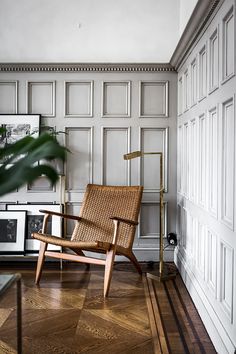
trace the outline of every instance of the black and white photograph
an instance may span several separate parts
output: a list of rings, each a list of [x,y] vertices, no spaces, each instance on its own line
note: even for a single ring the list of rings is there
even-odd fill
[[[26,253],[38,252],[39,248],[39,241],[32,238],[31,234],[35,232],[40,234],[42,231],[44,214],[39,211],[40,209],[53,211],[57,212],[61,212],[61,204],[7,204],[6,208],[10,211],[10,210],[14,211],[25,210],[27,213],[26,219],[25,242],[25,249]],[[54,216],[50,216],[48,221],[48,225],[46,233],[51,234],[55,236],[61,237],[61,221],[60,217]],[[52,245],[49,245],[48,248],[50,250],[60,250],[60,247]]]
[[[26,136],[31,136],[36,137],[39,135],[40,115],[34,115],[8,114],[10,115],[0,114],[0,127],[5,129],[5,131],[0,137],[0,148],[6,147],[6,146],[14,143]]]
[[[25,236],[26,216],[26,211],[20,210],[22,211],[0,211],[0,254],[15,254],[13,253],[22,254],[24,251]]]

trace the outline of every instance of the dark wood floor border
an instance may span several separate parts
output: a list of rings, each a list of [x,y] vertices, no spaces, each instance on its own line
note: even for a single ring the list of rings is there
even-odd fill
[[[196,329],[196,324],[194,324],[190,314],[190,312],[186,305],[179,289],[176,282],[174,281],[173,280],[173,285],[177,295],[182,307],[184,313],[189,324],[190,329],[192,332],[195,339],[196,343],[199,347],[199,352],[205,354],[207,354],[201,341],[201,339]]]
[[[169,352],[163,325],[162,321],[158,302],[155,293],[153,285],[152,280],[148,278],[145,276],[143,276],[143,281],[148,311],[151,331],[152,332],[154,351],[155,354],[170,354]]]
[[[151,331],[153,339],[154,351],[155,354],[211,354],[216,353],[198,313],[179,275],[175,280],[169,280],[165,282],[159,282],[144,276],[143,280],[148,311]]]

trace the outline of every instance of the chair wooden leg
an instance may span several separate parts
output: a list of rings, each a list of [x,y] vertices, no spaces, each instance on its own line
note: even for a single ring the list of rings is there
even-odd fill
[[[45,252],[47,248],[47,243],[40,241],[40,247],[38,259],[36,273],[35,284],[39,284],[40,278],[41,278],[42,270],[43,265],[45,257]]]
[[[132,251],[128,256],[127,254],[127,256],[133,264],[137,270],[140,275],[142,275],[142,270],[139,263],[136,258],[134,254],[133,253]]]
[[[112,274],[113,267],[115,256],[115,249],[113,245],[112,248],[108,251],[107,251],[105,268],[104,283],[104,297],[107,297],[109,292],[110,285]]]

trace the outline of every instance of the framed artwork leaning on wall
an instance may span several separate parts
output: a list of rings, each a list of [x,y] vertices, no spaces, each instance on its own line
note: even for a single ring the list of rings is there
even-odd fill
[[[22,210],[21,211],[17,210],[16,211],[12,210],[13,211],[0,211],[0,254],[23,254],[25,249],[25,240],[26,218],[26,211]]]
[[[39,249],[40,241],[36,240],[31,237],[31,233],[36,232],[41,232],[42,230],[44,214],[39,212],[40,209],[44,209],[57,212],[61,212],[61,204],[7,204],[6,208],[10,211],[17,211],[24,210],[26,213],[26,218],[25,241],[25,253],[38,253]],[[61,237],[62,228],[61,223],[61,218],[57,216],[52,216],[48,221],[48,226],[47,233],[60,237]],[[60,246],[50,245],[47,250],[61,250]]]

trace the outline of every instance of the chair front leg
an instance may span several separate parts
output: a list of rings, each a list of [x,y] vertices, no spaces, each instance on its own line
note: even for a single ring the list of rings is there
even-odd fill
[[[40,241],[40,247],[38,259],[36,273],[35,284],[39,284],[40,278],[41,278],[42,270],[43,265],[45,257],[45,252],[47,248],[47,243]]]
[[[110,250],[107,251],[106,258],[105,270],[104,281],[104,297],[106,297],[108,296],[111,280],[113,267],[115,256],[116,250],[116,246],[114,245],[112,245],[110,249]]]
[[[106,256],[105,270],[104,281],[104,297],[107,297],[109,292],[110,285],[112,274],[113,266],[116,252],[118,236],[118,233],[120,221],[118,220],[113,220],[114,226],[113,240],[110,249],[107,251]]]

